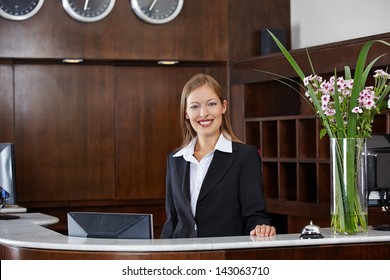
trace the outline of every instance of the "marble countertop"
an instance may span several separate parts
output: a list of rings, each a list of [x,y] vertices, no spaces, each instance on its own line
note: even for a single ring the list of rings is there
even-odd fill
[[[266,248],[323,245],[330,244],[364,243],[379,242],[390,242],[390,232],[369,230],[367,234],[348,235],[332,235],[329,228],[322,229],[323,239],[299,239],[300,233],[294,234],[282,234],[271,237],[258,237],[242,236],[210,238],[166,239],[152,239],[148,240],[142,239],[105,239],[95,238],[73,237],[61,234],[44,227],[46,225],[57,223],[58,219],[54,217],[39,213],[24,213],[19,215],[21,219],[9,220],[0,220],[0,243],[8,246],[41,249],[64,250],[91,251],[153,252],[215,250],[238,249]]]

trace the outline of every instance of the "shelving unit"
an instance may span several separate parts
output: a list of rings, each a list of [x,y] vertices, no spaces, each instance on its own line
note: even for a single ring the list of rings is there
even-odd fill
[[[297,228],[302,229],[301,225],[292,225],[298,220],[305,221],[316,220],[318,225],[329,227],[330,183],[329,148],[329,139],[327,135],[320,140],[321,123],[314,114],[311,108],[299,93],[301,88],[298,84],[289,82],[292,88],[274,79],[272,75],[254,69],[276,73],[297,81],[297,76],[282,54],[273,54],[258,57],[234,63],[231,70],[231,106],[234,113],[232,117],[232,123],[239,137],[247,143],[258,147],[262,160],[262,165],[264,189],[268,208],[271,213],[287,216],[288,231],[295,232]],[[376,39],[390,41],[390,33],[382,35],[348,41],[316,47],[309,49],[310,56],[318,74],[328,77],[334,72],[334,67],[343,70],[344,65],[348,65],[353,69],[361,47],[366,41]],[[373,126],[373,133],[390,133],[390,112],[386,111],[376,117]],[[306,50],[295,50],[291,53],[306,74],[310,74],[310,66],[306,58]],[[389,50],[377,44],[370,50],[368,62]],[[390,56],[385,56],[376,63],[376,67],[387,67],[390,63]]]
[[[265,194],[267,198],[271,199],[313,203],[329,203],[329,200],[323,201],[317,189],[329,184],[329,178],[322,175],[322,171],[329,162],[329,149],[328,151],[329,140],[327,136],[320,140],[318,138],[320,127],[320,123],[315,116],[307,115],[288,116],[259,118],[249,118],[244,120],[246,134],[245,139],[246,143],[259,147],[260,152],[262,159]]]

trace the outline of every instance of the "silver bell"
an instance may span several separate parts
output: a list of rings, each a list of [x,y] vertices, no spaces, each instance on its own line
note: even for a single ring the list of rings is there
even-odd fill
[[[304,228],[301,233],[300,238],[303,239],[314,239],[323,238],[323,235],[321,234],[320,227],[313,225],[313,223],[314,222],[310,221],[310,224],[304,227]]]

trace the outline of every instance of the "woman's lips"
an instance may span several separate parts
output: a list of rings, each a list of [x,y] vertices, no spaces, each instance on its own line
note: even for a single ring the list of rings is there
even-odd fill
[[[213,120],[202,120],[197,122],[203,127],[208,127],[212,124]]]

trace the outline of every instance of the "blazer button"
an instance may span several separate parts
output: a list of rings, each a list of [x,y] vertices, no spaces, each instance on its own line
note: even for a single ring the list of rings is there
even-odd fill
[[[194,230],[197,231],[197,224],[194,225]]]

